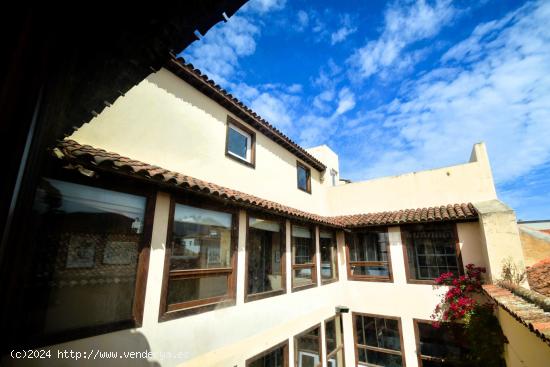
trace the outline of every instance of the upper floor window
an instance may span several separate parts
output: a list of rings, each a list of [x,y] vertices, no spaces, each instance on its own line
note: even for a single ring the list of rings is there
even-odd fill
[[[346,242],[349,253],[348,277],[353,280],[391,281],[391,263],[390,259],[388,233],[386,228],[381,229],[366,229],[346,235]]]
[[[299,162],[297,162],[297,186],[299,189],[308,193],[311,193],[311,170],[303,164]]]
[[[306,288],[317,285],[316,273],[315,240],[314,232],[311,227],[292,225],[292,233],[291,237],[292,245],[292,285],[293,289]]]
[[[417,353],[420,367],[440,366],[449,366],[462,365],[469,350],[467,345],[463,325],[456,323],[445,323],[437,328],[433,327],[431,322],[415,319],[414,321],[417,344]]]
[[[146,219],[147,197],[136,191],[122,192],[55,179],[42,179],[38,187],[32,216],[29,220],[29,229],[33,230],[34,241],[28,241],[27,250],[33,265],[27,268],[32,270],[29,276],[20,276],[18,284],[29,299],[24,302],[24,318],[18,319],[18,327],[24,329],[27,337],[40,344],[42,340],[55,341],[77,335],[93,335],[101,332],[140,326],[148,260],[146,249],[150,240],[150,221]]]
[[[462,272],[462,267],[457,238],[455,224],[451,223],[435,223],[433,224],[419,224],[402,227],[402,240],[406,248],[405,257],[407,267],[408,279],[413,281],[432,281],[443,273],[448,272],[452,272],[458,274]]]
[[[172,312],[182,310],[195,312],[200,310],[199,306],[206,306],[202,309],[211,309],[220,303],[233,304],[235,295],[234,277],[235,271],[235,232],[236,225],[234,221],[236,216],[233,212],[220,209],[207,209],[176,203],[173,210],[172,231],[166,254],[168,267],[165,271],[167,279],[161,306],[165,319],[177,314],[185,314],[190,312]]]
[[[285,250],[284,221],[278,220],[268,219],[264,217],[249,216],[246,246],[247,260],[247,283],[246,288],[247,300],[251,300],[284,293],[285,287]]]
[[[320,230],[319,242],[320,246],[321,268],[321,279],[322,283],[327,283],[338,279],[337,266],[337,248],[335,232],[328,230]]]
[[[235,159],[240,162],[254,167],[255,163],[255,133],[250,129],[245,126],[234,119],[228,116],[226,144],[226,155],[231,158]]]
[[[384,316],[357,314],[353,313],[353,317],[355,326],[355,343],[358,366],[404,366],[404,354],[402,350],[401,323],[399,318]]]

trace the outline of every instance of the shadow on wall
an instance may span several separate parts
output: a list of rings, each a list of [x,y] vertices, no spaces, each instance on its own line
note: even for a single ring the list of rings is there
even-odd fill
[[[43,356],[45,358],[13,358],[8,355],[3,357],[0,365],[18,367],[23,366],[27,367],[56,365],[60,367],[69,366],[88,366],[93,367],[100,366],[104,367],[117,366],[160,367],[163,360],[173,359],[172,364],[179,364],[187,357],[182,355],[177,359],[177,351],[173,351],[171,356],[168,352],[152,351],[147,338],[140,332],[132,330],[124,330],[117,332],[78,340],[63,344],[35,349],[36,357]],[[46,352],[50,352],[51,357],[47,357]]]

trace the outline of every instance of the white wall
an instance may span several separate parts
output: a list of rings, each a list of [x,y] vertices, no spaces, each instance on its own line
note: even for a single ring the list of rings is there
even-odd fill
[[[496,199],[496,194],[491,171],[484,143],[479,143],[474,146],[470,162],[463,164],[418,172],[408,173],[396,176],[379,178],[332,187],[327,190],[328,208],[331,215],[358,214],[373,212],[378,212],[452,204],[482,201]]]

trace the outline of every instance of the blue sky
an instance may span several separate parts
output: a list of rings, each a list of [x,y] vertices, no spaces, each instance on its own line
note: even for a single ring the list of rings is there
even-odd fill
[[[499,197],[515,209],[520,220],[550,219],[550,2],[490,0],[486,1],[345,1],[251,0],[226,22],[221,22],[182,52],[182,56],[304,147],[326,144],[340,155],[340,176],[356,181],[467,162],[473,143],[486,141]]]

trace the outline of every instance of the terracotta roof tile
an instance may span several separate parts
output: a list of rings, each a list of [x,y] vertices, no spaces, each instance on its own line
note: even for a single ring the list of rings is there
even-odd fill
[[[138,161],[86,145],[82,145],[72,140],[63,140],[55,150],[55,156],[64,160],[70,164],[69,168],[99,169],[116,172],[120,171],[156,182],[175,186],[185,190],[204,193],[216,198],[237,202],[246,205],[288,216],[338,227],[359,227],[381,225],[394,225],[408,223],[418,223],[445,220],[463,220],[477,218],[477,212],[471,203],[450,205],[437,207],[409,209],[376,213],[336,216],[322,216],[297,209],[228,188],[191,177],[178,172],[173,172],[157,166]]]
[[[517,286],[495,285],[483,285],[484,292],[497,303],[502,308],[531,331],[544,341],[550,346],[550,312],[545,312],[550,304],[550,299],[523,288]],[[539,300],[540,306],[532,300]],[[510,287],[510,289],[505,289],[503,286]]]

